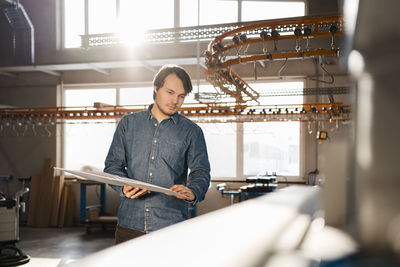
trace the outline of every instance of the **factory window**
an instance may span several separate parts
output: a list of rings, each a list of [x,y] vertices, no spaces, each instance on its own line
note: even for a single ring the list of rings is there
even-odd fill
[[[119,0],[119,11],[118,24],[115,32],[119,34],[123,39],[129,43],[138,42],[142,41],[144,37],[144,31],[152,29],[157,29],[174,28],[174,0],[149,0],[143,1],[123,0]]]
[[[300,123],[295,121],[277,122],[260,122],[244,123],[243,128],[243,169],[244,175],[260,175],[275,172],[279,175],[300,177]],[[303,96],[288,96],[268,97],[262,95],[270,90],[282,90],[282,92],[289,90],[302,90],[303,86],[303,82],[283,82],[279,83],[256,83],[251,85],[261,96],[259,100],[261,105],[303,104]]]
[[[242,21],[248,21],[263,20],[283,18],[302,16],[306,15],[305,14],[305,5],[304,1],[255,1],[244,0],[242,3]]]
[[[174,25],[174,0],[148,0],[144,1],[122,0],[63,0],[64,46],[66,48],[75,48],[81,46],[81,35],[111,33],[117,33],[121,35],[122,39],[133,40],[137,40],[145,30],[154,29],[172,28]]]
[[[72,169],[79,169],[87,164],[101,169],[104,164],[105,156],[107,154],[115,129],[116,121],[112,119],[105,119],[103,120],[95,120],[91,121],[85,120],[68,120],[63,126],[63,135],[64,139],[63,152],[64,167]],[[93,106],[94,102],[98,102],[116,105],[116,89],[70,89],[65,91],[64,98],[64,105],[68,107],[82,107]]]
[[[180,27],[203,25],[217,24],[232,23],[238,21],[238,4],[237,0],[203,0],[199,1],[200,9],[200,13],[198,7],[198,0],[180,0]],[[197,15],[200,14],[200,17]]]
[[[161,29],[172,28],[176,26],[183,27],[203,25],[234,23],[240,21],[251,21],[300,16],[305,16],[305,1],[290,1],[218,0],[180,0],[178,14],[175,14],[174,0],[148,0],[144,1],[122,0],[63,0],[64,47],[68,48],[81,47],[81,35],[118,33],[123,42],[130,43],[143,41],[145,31],[151,29]],[[178,19],[180,25],[174,25],[175,15]]]
[[[245,176],[255,175],[275,172],[279,175],[299,177],[301,160],[300,153],[300,122],[281,121],[283,122],[261,122],[243,123],[243,127],[234,123],[198,123],[203,130],[207,145],[211,167],[212,178],[241,179]],[[78,169],[85,165],[90,165],[102,169],[110,145],[116,124],[116,120],[105,120],[81,121],[71,120],[63,125],[64,145],[64,167]],[[139,105],[139,109],[145,108],[153,102],[152,86],[146,85],[125,88],[91,89],[66,89],[64,96],[64,105],[68,107],[74,107],[93,106],[94,102],[100,102],[115,105]],[[261,94],[259,100],[262,105],[302,104],[303,96],[281,96],[273,97],[265,95],[272,90],[302,90],[303,82],[290,82],[268,83],[249,83],[253,88]],[[216,92],[211,85],[205,84],[199,86],[200,92]],[[187,104],[196,102],[194,93],[186,96],[185,103]],[[197,91],[196,86],[193,92]]]
[[[88,28],[89,34],[93,34],[110,33],[115,31],[116,29],[117,15],[116,4],[115,0],[88,0]]]
[[[85,34],[85,15],[84,0],[65,0],[64,3],[64,45],[66,48],[79,47],[81,46],[81,35]]]
[[[119,104],[122,105],[141,105],[141,106],[145,105],[146,107],[150,104],[153,103],[153,87],[135,87],[131,88],[121,88],[120,91]]]
[[[237,154],[236,145],[236,124],[230,123],[201,123],[197,124],[202,128],[205,137],[209,159],[211,167],[211,175],[213,178],[218,177],[236,177],[236,158]]]

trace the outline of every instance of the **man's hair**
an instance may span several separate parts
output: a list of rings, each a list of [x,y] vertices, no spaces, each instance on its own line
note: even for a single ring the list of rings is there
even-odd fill
[[[153,82],[153,84],[156,89],[156,91],[164,85],[165,80],[168,75],[173,74],[174,74],[182,81],[186,96],[187,95],[192,91],[192,85],[190,77],[186,71],[181,67],[177,65],[163,65],[155,76]],[[155,99],[156,94],[157,93],[153,92],[153,99]]]

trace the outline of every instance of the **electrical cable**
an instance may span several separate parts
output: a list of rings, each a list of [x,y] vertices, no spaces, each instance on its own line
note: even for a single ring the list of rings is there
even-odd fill
[[[286,176],[279,175],[278,177],[283,177],[284,178],[286,183],[286,187],[290,186],[288,184],[288,180]]]
[[[306,184],[312,185],[316,185],[317,183],[317,176],[319,173],[318,169],[313,170],[315,171],[310,171],[307,176]]]
[[[29,262],[31,257],[25,254],[21,251],[21,250],[14,246],[10,245],[6,245],[4,246],[0,246],[0,267],[7,266],[17,266],[25,264]],[[4,253],[7,252],[8,250],[8,253]]]

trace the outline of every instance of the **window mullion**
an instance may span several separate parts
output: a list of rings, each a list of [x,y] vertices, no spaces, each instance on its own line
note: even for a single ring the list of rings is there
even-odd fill
[[[116,0],[116,18],[119,19],[120,13],[120,0]]]
[[[84,14],[85,20],[85,30],[84,34],[87,35],[89,34],[89,0],[83,0],[85,1],[84,6],[85,16]]]
[[[241,22],[242,20],[242,0],[238,0],[238,22]]]
[[[244,154],[243,147],[243,123],[237,123],[236,128],[236,179],[239,179],[244,176],[244,172],[243,170],[244,168],[243,163],[244,163],[243,159],[244,157],[243,152]]]
[[[176,28],[180,27],[180,1],[182,0],[174,0],[174,28]]]

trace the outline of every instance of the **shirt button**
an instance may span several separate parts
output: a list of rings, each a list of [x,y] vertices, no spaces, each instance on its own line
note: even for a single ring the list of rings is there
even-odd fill
[[[144,210],[147,212],[149,212],[149,209],[147,208]]]
[[[154,140],[154,143],[157,143],[157,140]]]
[[[157,123],[155,123],[154,126],[157,127]]]
[[[152,176],[152,173],[149,173],[150,176]]]
[[[151,159],[154,160],[154,156],[152,156]]]

